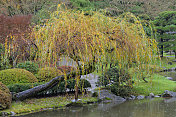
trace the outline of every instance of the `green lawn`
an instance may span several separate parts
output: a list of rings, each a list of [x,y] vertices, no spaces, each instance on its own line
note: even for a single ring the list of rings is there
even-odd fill
[[[133,90],[134,91],[136,95],[146,95],[146,96],[150,94],[150,93],[154,93],[156,95],[164,93],[165,90],[174,91],[176,91],[176,82],[174,81],[169,80],[167,79],[163,76],[156,74],[154,74],[150,77],[152,78],[147,80],[150,82],[147,83],[143,81],[136,81],[134,85]]]

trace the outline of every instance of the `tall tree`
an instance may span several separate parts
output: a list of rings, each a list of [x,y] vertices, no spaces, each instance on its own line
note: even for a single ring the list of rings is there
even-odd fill
[[[127,69],[132,66],[138,67],[138,72],[135,73],[138,78],[143,78],[141,74],[143,71],[142,66],[146,65],[146,71],[147,69],[147,65],[152,63],[156,57],[153,56],[157,50],[155,40],[151,39],[147,37],[139,20],[135,16],[130,13],[125,14],[118,18],[113,18],[105,16],[103,14],[95,12],[90,16],[86,16],[84,12],[77,11],[63,10],[58,7],[58,10],[53,13],[51,18],[42,26],[39,25],[34,28],[32,35],[34,41],[38,48],[37,56],[36,60],[40,61],[41,66],[51,65],[51,64],[56,66],[58,61],[63,55],[72,58],[77,64],[77,70],[63,76],[59,76],[55,78],[49,82],[45,84],[17,94],[15,98],[20,100],[27,98],[31,95],[42,91],[52,87],[58,84],[59,80],[63,80],[74,76],[78,82],[81,75],[87,74],[97,69],[99,69],[101,65],[104,65],[108,63],[113,65],[117,64],[119,67],[119,69]],[[76,100],[78,97],[76,93]]]
[[[154,23],[157,33],[157,39],[159,43],[161,53],[161,57],[163,57],[163,51],[166,50],[164,51],[173,50],[175,53],[175,58],[176,56],[176,11],[164,11],[166,12],[162,12],[157,16],[159,17],[156,17],[153,23]]]

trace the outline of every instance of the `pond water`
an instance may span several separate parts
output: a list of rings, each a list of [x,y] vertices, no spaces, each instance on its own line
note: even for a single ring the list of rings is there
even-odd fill
[[[155,98],[152,100],[146,100],[148,99],[141,100],[127,101],[123,103],[119,104],[109,103],[105,103],[86,105],[82,107],[68,107],[64,109],[53,110],[41,112],[36,113],[22,116],[19,117],[176,117],[176,98],[167,99],[161,98]]]

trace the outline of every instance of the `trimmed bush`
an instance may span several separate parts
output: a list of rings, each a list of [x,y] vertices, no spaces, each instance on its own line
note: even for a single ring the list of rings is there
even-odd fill
[[[31,83],[38,82],[37,78],[30,72],[24,69],[19,69],[15,68],[17,69],[9,69],[0,71],[0,81],[4,84],[6,85],[18,83]]]
[[[39,82],[47,82],[56,77],[60,75],[63,75],[63,73],[59,70],[53,67],[45,67],[47,68],[43,68],[39,69],[39,71],[37,75],[37,80],[38,78]]]
[[[69,66],[60,66],[56,68],[58,69],[64,73],[69,73],[67,72],[75,71],[77,69],[75,67]]]
[[[36,74],[39,70],[39,68],[38,64],[35,63],[31,61],[25,61],[27,62],[19,63],[17,64],[16,68],[26,69],[26,70],[31,72],[32,73]]]
[[[4,84],[0,82],[0,110],[5,109],[10,107],[12,98],[11,95],[10,91],[9,90]]]

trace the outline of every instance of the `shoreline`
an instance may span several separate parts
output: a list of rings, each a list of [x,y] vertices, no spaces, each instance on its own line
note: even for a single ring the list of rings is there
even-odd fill
[[[1,110],[0,112],[0,116],[18,116],[25,115],[42,111],[44,111],[56,109],[62,109],[69,106],[70,105],[81,105],[85,104],[94,103],[98,102],[98,98],[94,97],[86,96],[79,96],[79,98],[80,100],[76,102],[72,102],[72,101],[74,98],[74,96],[65,96],[63,97],[57,96],[53,97],[49,97],[36,99],[36,98],[31,99],[27,99],[23,101],[16,101],[18,102],[13,101],[11,107],[9,109]]]

